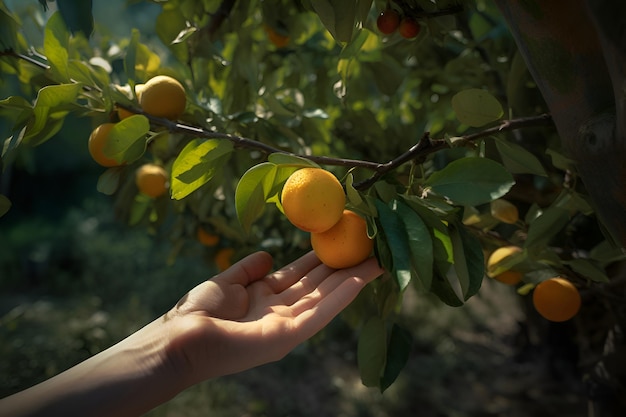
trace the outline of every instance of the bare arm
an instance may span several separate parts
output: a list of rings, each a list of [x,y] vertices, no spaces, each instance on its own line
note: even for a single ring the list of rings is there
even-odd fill
[[[169,400],[186,388],[207,379],[234,373],[283,358],[292,349],[318,332],[351,302],[363,287],[382,273],[375,259],[370,259],[355,267],[337,271],[322,265],[312,252],[268,276],[273,260],[267,253],[259,252],[249,256],[221,274],[192,288],[169,312],[107,350],[44,382],[0,401],[0,415],[21,416],[48,416],[52,415],[75,416],[137,416]]]

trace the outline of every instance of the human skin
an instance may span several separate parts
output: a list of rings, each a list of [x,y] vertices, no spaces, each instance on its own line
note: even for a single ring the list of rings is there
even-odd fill
[[[337,270],[325,267],[312,252],[271,274],[272,257],[264,252],[257,252],[243,259],[227,270],[193,288],[168,312],[110,348],[52,378],[30,388],[0,400],[0,415],[14,416],[138,416],[169,400],[185,389],[204,380],[235,373],[283,358],[294,348],[321,330],[354,299],[364,286],[383,273],[376,260],[371,258],[352,268]]]

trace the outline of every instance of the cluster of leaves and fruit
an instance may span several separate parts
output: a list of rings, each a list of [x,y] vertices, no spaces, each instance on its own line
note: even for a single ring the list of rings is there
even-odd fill
[[[549,149],[521,145],[504,132],[533,127],[533,133],[554,142],[541,107],[526,101],[536,93],[496,13],[485,1],[473,6],[453,1],[371,1],[336,2],[325,0],[262,2],[169,0],[156,2],[162,8],[154,28],[165,49],[157,53],[136,30],[121,40],[89,32],[77,23],[91,16],[54,13],[46,20],[43,45],[33,49],[20,31],[20,20],[0,4],[0,27],[12,36],[3,38],[0,71],[16,76],[26,97],[13,95],[0,101],[1,114],[13,120],[12,135],[3,143],[2,164],[10,165],[23,147],[36,146],[54,137],[69,115],[92,118],[94,126],[115,122],[111,139],[102,152],[118,163],[104,170],[96,187],[103,193],[114,196],[126,220],[133,225],[145,224],[154,230],[167,226],[176,255],[192,237],[216,252],[222,269],[240,254],[261,248],[286,259],[309,248],[308,234],[284,224],[280,194],[288,177],[300,168],[322,166],[336,174],[345,189],[347,205],[365,218],[378,260],[389,273],[371,285],[374,310],[361,331],[358,356],[364,384],[386,389],[404,366],[410,345],[409,333],[396,320],[404,291],[411,286],[452,306],[461,306],[480,289],[485,272],[484,253],[509,243],[522,249],[514,261],[499,265],[500,272],[523,264],[526,293],[543,279],[561,274],[576,276],[580,285],[607,280],[603,268],[612,258],[606,241],[600,239],[596,248],[555,248],[575,219],[593,215],[576,186],[561,186],[574,169],[555,144]],[[186,92],[186,108],[175,120],[148,113],[137,99],[136,86],[162,74],[180,81]],[[409,17],[419,13],[424,42],[415,42],[399,37],[381,36],[379,15],[392,9]],[[169,175],[169,195],[152,198],[138,191],[134,173],[147,163],[162,167]],[[501,207],[504,198],[512,199],[519,180],[532,186],[542,201],[522,200],[523,216]],[[503,120],[505,99],[509,115],[529,117]],[[0,209],[9,210],[8,198],[0,196]]]

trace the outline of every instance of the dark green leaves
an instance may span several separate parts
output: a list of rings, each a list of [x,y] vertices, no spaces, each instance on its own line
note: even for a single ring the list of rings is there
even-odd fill
[[[82,32],[86,37],[90,36],[93,30],[92,0],[57,0],[58,9],[66,25],[73,34],[77,32]]]
[[[179,200],[187,196],[209,181],[224,165],[228,160],[233,150],[232,142],[218,139],[209,140],[195,139],[188,143],[180,153],[174,162],[172,169],[171,182],[171,193],[173,199]]]
[[[512,175],[501,165],[491,159],[476,157],[467,157],[452,162],[443,169],[432,174],[426,181],[424,185],[439,195],[447,197],[455,204],[473,206],[487,203],[504,195],[508,192],[514,183]]]
[[[388,388],[396,379],[408,360],[412,343],[411,333],[394,323],[390,328],[381,317],[373,316],[366,322],[360,334],[357,349],[357,360],[362,382],[365,386],[374,387],[379,387],[382,392]]]
[[[273,202],[280,207],[280,202],[278,196],[284,183],[293,172],[300,168],[313,166],[318,168],[318,165],[306,159],[290,155],[277,153],[270,155],[267,162],[256,165],[244,173],[237,186],[235,193],[235,201],[237,216],[244,231],[248,233],[254,221],[258,219],[261,215],[266,203]]]

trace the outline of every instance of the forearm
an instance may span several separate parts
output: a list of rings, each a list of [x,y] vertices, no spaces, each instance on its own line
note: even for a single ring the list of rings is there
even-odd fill
[[[185,388],[176,374],[175,367],[169,362],[166,354],[169,337],[168,325],[160,318],[108,349],[54,377],[26,390],[0,400],[0,416],[49,416],[53,415],[74,416],[137,416],[170,399]]]

